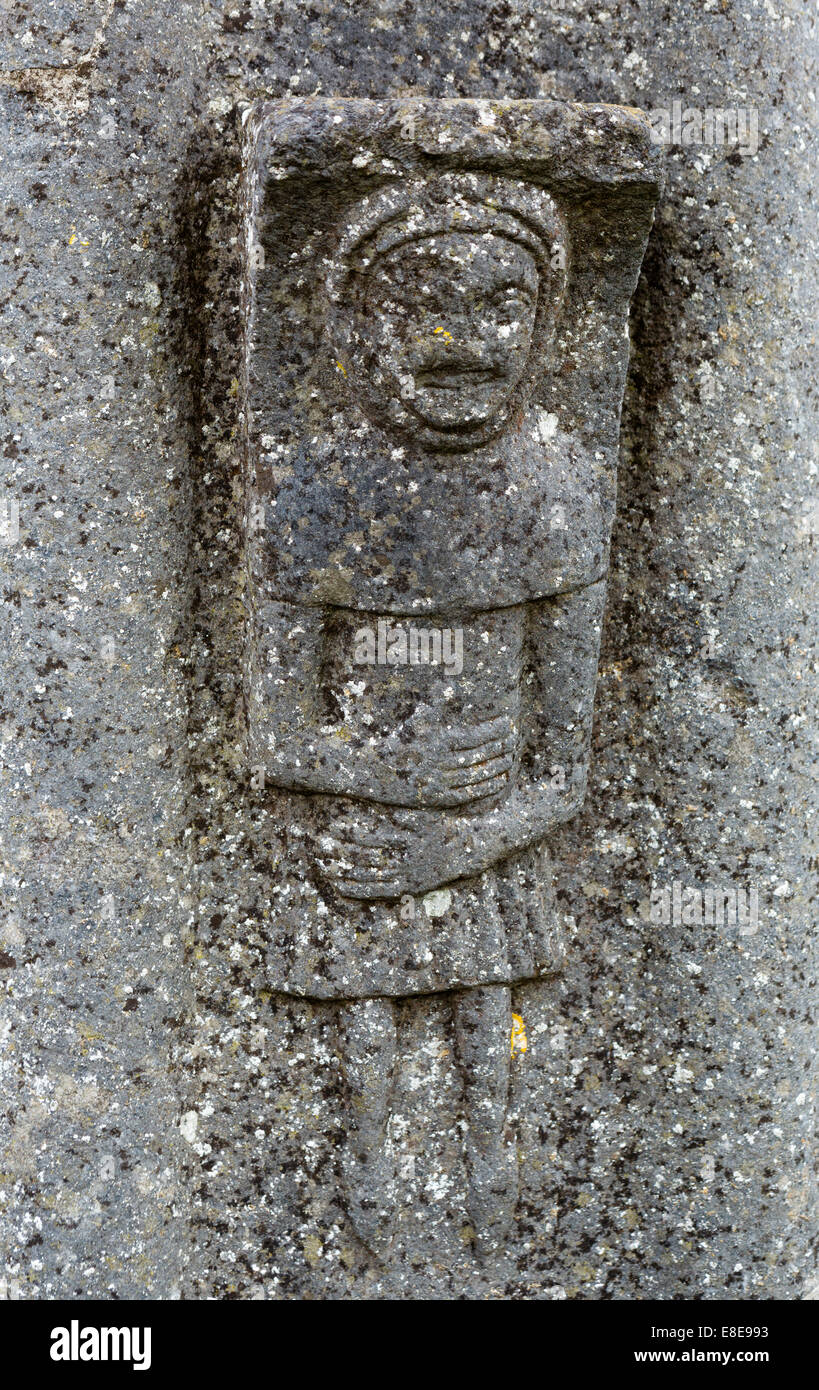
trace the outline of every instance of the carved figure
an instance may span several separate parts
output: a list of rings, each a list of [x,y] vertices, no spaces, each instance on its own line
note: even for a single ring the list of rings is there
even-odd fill
[[[288,802],[305,881],[278,901],[270,967],[274,988],[339,1001],[339,1048],[349,1095],[349,1133],[342,1163],[350,1213],[365,1243],[382,1253],[389,1240],[394,1181],[387,1134],[396,1051],[394,998],[450,991],[455,1052],[462,1073],[470,1215],[482,1249],[498,1247],[513,1216],[518,1179],[506,1128],[512,1027],[511,986],[559,971],[565,950],[553,898],[548,833],[577,811],[585,791],[614,492],[613,462],[531,399],[534,381],[560,368],[553,351],[572,261],[569,231],[557,198],[535,182],[482,171],[444,170],[386,183],[346,208],[325,263],[324,329],[329,368],[335,378],[321,428],[303,428],[252,469],[248,668],[249,761]]]

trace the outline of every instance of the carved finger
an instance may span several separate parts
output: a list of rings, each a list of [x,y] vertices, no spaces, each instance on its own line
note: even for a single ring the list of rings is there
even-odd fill
[[[409,808],[399,807],[392,807],[391,812],[391,818],[395,827],[393,844],[398,848],[405,850],[407,841],[405,830],[415,833],[419,823],[417,811]]]
[[[446,794],[447,799],[452,803],[458,805],[485,798],[500,793],[508,788],[508,775],[504,774],[487,781],[473,784],[468,787],[450,789]]]
[[[317,858],[316,862],[321,872],[328,878],[336,880],[353,871],[354,866],[347,860],[340,858],[336,859],[332,858]]]
[[[472,749],[479,749],[494,739],[504,739],[514,735],[514,727],[508,715],[503,715],[489,721],[484,722],[453,736],[452,741],[452,749],[459,751],[464,751]]]
[[[481,764],[464,769],[445,770],[443,774],[445,782],[448,787],[469,786],[493,778],[510,771],[513,764],[513,757],[509,754],[502,756],[496,757]]]
[[[347,869],[346,876],[349,880],[364,883],[381,883],[392,879],[396,876],[397,866],[394,862],[386,865],[355,865]]]
[[[357,846],[377,849],[382,848],[402,848],[406,840],[400,831],[388,825],[371,828],[349,823],[337,823],[334,828],[334,832],[338,838],[338,842],[347,847]]]
[[[509,752],[512,739],[495,739],[477,748],[458,753],[454,763],[448,764],[444,771],[453,770],[475,765],[488,760],[493,757],[497,757]]]
[[[403,891],[403,884],[393,877],[392,879],[378,880],[368,880],[356,878],[346,878],[338,881],[338,890],[344,895],[352,897],[365,898],[400,897]]]
[[[357,868],[367,867],[378,868],[383,862],[384,855],[383,850],[379,847],[363,845],[353,845],[346,848],[346,858]]]

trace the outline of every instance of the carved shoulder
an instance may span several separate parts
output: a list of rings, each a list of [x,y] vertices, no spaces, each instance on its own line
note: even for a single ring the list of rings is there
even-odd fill
[[[500,443],[466,454],[433,455],[392,447],[372,429],[362,436],[352,428],[330,448],[308,445],[277,470],[277,481],[265,498],[265,544],[260,553],[258,578],[271,598],[389,613],[491,610],[574,589],[595,581],[605,572],[613,503],[611,472],[603,455],[595,459],[577,438],[560,431],[553,415],[530,409],[521,424]]]

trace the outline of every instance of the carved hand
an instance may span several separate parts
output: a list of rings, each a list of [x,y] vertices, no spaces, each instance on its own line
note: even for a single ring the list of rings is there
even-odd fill
[[[345,896],[370,900],[427,892],[454,880],[479,874],[505,857],[541,840],[549,831],[576,813],[582,797],[582,788],[559,792],[549,784],[535,785],[530,783],[519,787],[500,804],[473,815],[442,815],[430,810],[406,810],[363,803],[349,803],[345,813],[332,820],[321,845],[320,868]]]
[[[371,899],[399,897],[408,892],[422,891],[432,863],[440,856],[442,817],[421,812],[359,804],[349,808],[347,814],[335,819],[320,843],[319,866],[343,895],[356,898]]]
[[[502,795],[508,790],[511,781],[518,736],[517,728],[509,715],[504,714],[477,724],[432,729],[426,732],[402,731],[396,737],[396,747],[400,752],[396,771],[406,778],[405,789],[406,803],[427,807],[454,807]]]

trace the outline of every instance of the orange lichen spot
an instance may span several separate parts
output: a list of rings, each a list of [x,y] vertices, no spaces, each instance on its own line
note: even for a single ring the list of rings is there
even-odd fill
[[[512,1057],[526,1052],[528,1046],[524,1019],[521,1015],[512,1013],[512,1026],[510,1038],[510,1052]]]

